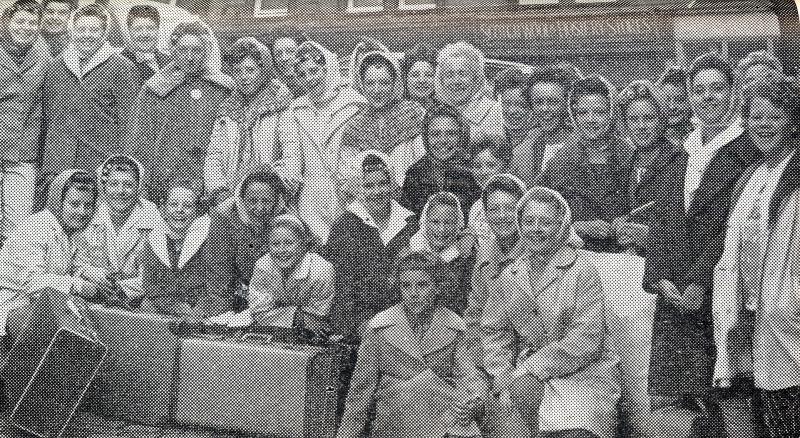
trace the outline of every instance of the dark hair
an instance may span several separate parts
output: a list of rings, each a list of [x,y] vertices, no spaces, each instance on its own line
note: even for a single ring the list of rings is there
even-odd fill
[[[503,175],[499,175],[490,179],[483,191],[482,198],[482,202],[484,209],[487,209],[487,200],[490,195],[496,192],[502,192],[507,193],[513,196],[518,200],[521,199],[524,194],[523,188],[521,188],[518,182],[507,176]]]
[[[754,82],[748,86],[743,90],[742,103],[741,109],[744,120],[748,118],[754,98],[762,98],[768,101],[774,106],[784,111],[790,124],[790,129],[793,138],[797,138],[800,130],[800,90],[797,85],[788,80],[766,80],[762,79]]]
[[[101,22],[104,28],[107,28],[109,24],[108,22],[109,16],[105,9],[101,5],[94,3],[83,6],[78,9],[75,13],[73,21],[77,21],[80,17],[94,17],[98,18]]]
[[[473,149],[475,152],[473,159],[484,150],[489,150],[492,155],[506,165],[508,165],[512,158],[512,149],[509,143],[505,137],[499,138],[494,138],[488,137],[480,140],[473,145]]]
[[[70,5],[70,9],[75,10],[78,6],[78,1],[76,0],[43,0],[43,1],[41,6],[43,11],[49,3],[62,3]]]
[[[105,182],[112,172],[123,172],[132,174],[137,182],[140,180],[141,176],[139,167],[135,161],[126,156],[113,156],[107,160],[102,169],[101,174],[101,179]]]
[[[382,158],[377,155],[373,153],[368,153],[364,158],[361,164],[361,171],[364,173],[369,172],[380,171],[384,172],[389,180],[391,180],[391,176],[388,164]]]
[[[683,68],[676,66],[667,67],[658,80],[657,83],[660,86],[670,85],[674,86],[678,88],[687,88],[687,76],[686,72]]]
[[[265,59],[266,53],[264,53],[262,48],[257,45],[257,42],[250,38],[243,38],[235,41],[225,52],[223,56],[223,61],[230,66],[236,65],[249,58],[253,60],[259,67],[263,68],[269,61]]]
[[[134,19],[151,19],[157,26],[160,25],[160,14],[156,8],[150,5],[135,5],[131,7],[128,13],[126,21],[127,25],[130,26]]]
[[[455,194],[448,192],[439,192],[431,195],[428,200],[428,209],[425,213],[430,214],[430,209],[435,206],[444,206],[451,207],[458,211],[461,206],[460,204],[460,200]],[[428,219],[426,214],[425,220]]]
[[[541,83],[554,84],[561,87],[563,91],[563,98],[566,99],[574,83],[582,78],[573,65],[569,65],[569,69],[566,65],[562,66],[550,65],[548,66],[535,68],[528,75],[527,85],[525,91],[525,97],[528,102],[529,106],[533,106],[530,97],[531,89],[536,85]]]
[[[521,90],[524,96],[527,86],[527,77],[523,71],[516,67],[509,67],[498,73],[494,80],[494,89],[496,97],[508,90],[517,89]]]
[[[159,205],[166,205],[169,197],[173,190],[180,188],[191,191],[195,196],[195,204],[198,210],[198,216],[203,208],[203,199],[202,188],[198,186],[198,181],[187,177],[170,177],[167,182],[163,184],[157,199]]]
[[[276,195],[276,199],[284,195],[286,191],[284,184],[278,175],[273,171],[264,169],[249,173],[244,179],[241,185],[239,196],[243,198],[249,186],[255,183],[260,183],[269,185],[274,190]]]
[[[388,56],[377,53],[370,53],[363,58],[360,64],[358,74],[358,78],[362,80],[367,69],[372,66],[377,66],[385,68],[389,73],[393,81],[397,81],[397,72],[395,67],[390,60],[385,57]]]
[[[12,18],[17,12],[25,12],[33,14],[40,18],[42,15],[42,7],[34,0],[18,0],[2,11],[2,18],[3,22],[6,22]]]
[[[401,77],[403,78],[404,84],[407,79],[409,73],[412,67],[418,62],[425,62],[430,64],[435,70],[436,64],[436,51],[425,45],[418,45],[410,51],[406,53],[400,66]]]
[[[438,256],[428,251],[416,251],[402,250],[397,260],[394,265],[393,274],[395,282],[401,273],[411,271],[422,271],[427,273],[439,290],[447,280],[449,280],[445,267]]]
[[[573,107],[578,100],[582,97],[594,95],[599,95],[605,97],[609,100],[609,106],[611,105],[612,95],[612,90],[607,82],[601,77],[597,75],[591,75],[575,82],[570,93],[569,106]]]
[[[422,136],[426,151],[429,145],[428,140],[428,134],[432,121],[438,118],[449,118],[453,120],[459,128],[460,134],[460,144],[466,149],[469,145],[469,127],[468,123],[457,109],[449,105],[441,103],[437,103],[426,113],[423,122]]]
[[[307,60],[311,60],[318,65],[323,66],[327,63],[324,55],[320,49],[316,45],[312,44],[302,44],[298,49],[295,55],[295,59],[298,61],[295,65]]]
[[[705,70],[716,70],[723,74],[729,86],[733,86],[733,74],[732,69],[729,63],[725,61],[722,57],[715,53],[711,52],[699,56],[693,61],[687,72],[687,81],[690,86],[698,73]]]
[[[98,189],[96,179],[88,172],[82,170],[76,172],[69,176],[69,177],[64,184],[60,198],[62,203],[69,189],[74,189],[78,191],[91,193],[94,203],[96,203],[98,196]]]
[[[183,36],[192,35],[199,37],[204,37],[211,36],[209,29],[199,21],[194,21],[190,22],[184,22],[177,25],[170,36],[170,40],[173,45],[177,43]]]

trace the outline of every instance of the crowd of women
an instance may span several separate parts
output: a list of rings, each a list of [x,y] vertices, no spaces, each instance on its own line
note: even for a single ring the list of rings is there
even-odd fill
[[[90,300],[186,318],[212,325],[294,327],[359,347],[343,379],[346,395],[338,436],[613,437],[617,430],[621,386],[618,357],[609,349],[604,307],[614,288],[604,287],[587,251],[624,252],[645,258],[644,290],[657,296],[648,383],[657,435],[703,437],[744,436],[800,437],[800,157],[796,153],[800,114],[800,91],[769,52],[750,53],[734,68],[716,54],[701,55],[687,69],[669,68],[656,81],[634,80],[620,92],[600,75],[584,75],[570,64],[507,69],[489,82],[482,53],[468,42],[457,42],[433,51],[422,46],[399,57],[378,41],[363,39],[347,61],[316,42],[283,35],[268,44],[246,37],[221,50],[209,28],[200,22],[179,23],[170,34],[168,55],[159,51],[160,15],[152,6],[133,6],[121,26],[103,5],[76,6],[67,0],[19,0],[3,11],[0,33],[0,140],[4,245],[0,254],[0,331],[8,341],[41,288],[55,288]],[[726,430],[722,400],[747,399],[750,430]],[[110,44],[111,33],[121,32],[124,48]]]

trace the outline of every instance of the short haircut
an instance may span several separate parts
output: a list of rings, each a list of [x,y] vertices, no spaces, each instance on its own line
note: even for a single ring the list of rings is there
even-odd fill
[[[42,15],[42,7],[34,0],[17,0],[10,6],[3,10],[2,17],[3,21],[6,22],[19,12],[25,12],[36,15],[40,19]]]
[[[196,36],[202,38],[211,36],[210,30],[199,21],[187,22],[179,23],[172,32],[170,39],[173,45],[177,43],[183,36],[190,35]]]
[[[695,79],[696,75],[700,72],[706,70],[715,70],[720,72],[725,78],[729,86],[733,86],[733,73],[730,64],[717,54],[713,52],[709,52],[701,55],[694,60],[688,70],[687,75],[688,84],[691,85]]]
[[[285,194],[285,187],[279,176],[274,171],[264,170],[259,170],[250,173],[245,177],[241,185],[239,196],[243,198],[250,185],[257,183],[265,184],[271,187],[274,191],[277,199]]]
[[[249,58],[253,60],[256,64],[262,68],[270,62],[265,58],[267,55],[257,43],[256,41],[251,38],[243,38],[235,41],[225,52],[223,56],[223,61],[230,66],[236,65]]]
[[[774,106],[784,111],[790,124],[790,130],[793,134],[793,138],[797,138],[800,127],[800,90],[796,84],[788,80],[775,80],[764,79],[753,82],[743,90],[741,111],[745,121],[748,118],[753,100],[757,98],[761,98],[767,100]]]
[[[385,68],[390,75],[393,81],[397,81],[397,73],[395,66],[386,56],[391,56],[387,54],[369,53],[362,60],[359,67],[358,76],[362,81],[366,71],[369,67],[374,66]]]
[[[523,71],[516,67],[510,67],[501,71],[494,79],[494,86],[495,96],[498,96],[502,93],[508,90],[519,89],[524,95],[527,87],[527,77]]]
[[[123,172],[131,174],[138,183],[141,177],[139,167],[135,161],[128,157],[124,156],[115,156],[108,159],[108,160],[103,167],[101,173],[101,178],[104,182],[109,177],[112,172]]]
[[[687,84],[687,76],[686,72],[683,68],[676,66],[667,67],[660,77],[657,83],[660,86],[670,85],[679,88],[686,88]]]
[[[96,179],[88,172],[82,170],[73,173],[66,181],[63,187],[60,199],[63,201],[67,193],[70,189],[74,189],[78,191],[90,193],[92,196],[93,202],[97,202],[98,190]]]
[[[83,6],[78,9],[75,13],[73,22],[77,20],[82,17],[94,17],[98,18],[101,22],[104,28],[108,28],[109,22],[109,16],[105,9],[101,5],[94,3]]]
[[[554,84],[559,86],[563,89],[564,98],[566,98],[571,89],[574,82],[581,78],[561,67],[551,65],[549,66],[534,68],[532,72],[528,75],[527,86],[525,91],[525,95],[529,105],[531,104],[530,97],[530,90],[536,85],[541,83]]]
[[[523,189],[517,181],[505,175],[499,175],[492,178],[485,187],[483,191],[482,201],[484,209],[487,209],[487,200],[490,195],[497,192],[502,192],[507,193],[513,196],[518,200],[521,199],[524,194]]]
[[[78,4],[77,0],[43,0],[42,5],[42,10],[44,10],[49,3],[62,3],[67,4],[69,5],[71,10],[75,10],[78,6]]]
[[[613,96],[613,91],[609,84],[605,79],[598,75],[591,75],[575,82],[570,93],[570,100],[569,104],[572,108],[578,100],[582,97],[593,95],[599,95],[608,99],[610,106]]]
[[[151,19],[157,26],[160,25],[161,17],[160,19],[160,14],[156,8],[150,5],[133,5],[129,11],[127,17],[126,22],[129,27],[132,24],[133,20],[138,18],[145,19]]]

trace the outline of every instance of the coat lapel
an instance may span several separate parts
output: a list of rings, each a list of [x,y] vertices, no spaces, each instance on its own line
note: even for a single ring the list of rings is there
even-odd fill
[[[423,356],[427,356],[452,344],[458,333],[458,327],[453,326],[458,324],[451,320],[457,316],[445,308],[439,307],[435,311],[429,328],[425,333],[421,342],[421,352]]]
[[[210,226],[210,220],[208,216],[203,216],[193,221],[185,238],[178,262],[178,269],[182,269],[192,258],[199,250],[207,238]]]
[[[401,304],[397,304],[382,313],[381,317],[386,320],[381,323],[385,327],[383,335],[387,342],[399,350],[423,363],[425,363],[420,344],[412,330]]]

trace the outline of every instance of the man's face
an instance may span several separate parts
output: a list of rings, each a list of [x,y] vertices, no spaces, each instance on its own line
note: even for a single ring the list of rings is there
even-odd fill
[[[696,116],[704,123],[708,125],[716,125],[724,123],[727,116],[729,114],[731,102],[731,86],[723,73],[715,69],[705,69],[696,73],[691,84],[690,97],[691,105]]]
[[[105,27],[103,23],[98,17],[92,16],[81,16],[75,20],[73,40],[76,48],[81,58],[86,59],[95,54],[105,42]]]
[[[135,50],[141,52],[155,52],[158,42],[159,28],[158,24],[151,18],[145,18],[135,18],[132,20],[128,29]]]
[[[48,34],[61,34],[67,32],[67,23],[72,9],[70,3],[55,1],[51,1],[44,7],[42,17],[42,32]]]
[[[529,96],[532,108],[533,121],[545,132],[552,133],[564,125],[564,119],[567,113],[567,101],[565,91],[561,85],[555,83],[545,82],[540,82],[533,85],[529,91]]]
[[[277,67],[281,74],[287,76],[294,76],[294,59],[298,46],[296,42],[292,38],[284,37],[276,40],[273,45],[273,56]]]
[[[39,28],[39,18],[37,14],[26,11],[18,11],[12,15],[8,23],[8,29],[9,35],[13,43],[18,46],[27,47],[33,44],[36,39]]]
[[[205,44],[201,37],[197,35],[186,34],[180,37],[176,43],[173,52],[174,59],[180,70],[187,74],[193,74],[202,70],[205,62],[206,53]]]
[[[499,96],[502,108],[504,120],[507,128],[513,130],[518,130],[528,128],[531,117],[531,113],[524,96],[524,90],[517,88],[504,90]]]

